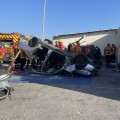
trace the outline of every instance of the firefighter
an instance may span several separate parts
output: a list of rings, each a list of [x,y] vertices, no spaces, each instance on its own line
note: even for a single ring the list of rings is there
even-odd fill
[[[24,51],[22,50],[21,49],[20,56],[20,70],[22,70],[23,72],[24,68],[24,67],[26,63],[26,57],[27,57]]]
[[[64,44],[63,46],[63,41],[61,40],[59,40],[58,48],[62,50],[66,49],[65,48]]]
[[[55,47],[58,48],[59,48],[59,44],[58,41],[55,41]]]
[[[73,43],[71,48],[70,51],[71,53],[75,54],[76,52],[76,45],[77,44]]]
[[[111,57],[112,53],[112,50],[110,44],[107,44],[107,45],[104,50],[104,53],[107,65],[111,62],[111,59],[112,55]]]
[[[89,45],[86,45],[85,50],[86,57],[87,55],[89,58],[90,54],[90,49]]]
[[[18,41],[16,44],[15,42],[13,46],[14,50],[14,58],[16,56],[19,51],[18,45]],[[20,56],[19,54],[15,61],[15,69],[16,69],[20,68]]]
[[[75,49],[75,53],[78,54],[82,54],[82,49],[80,45],[80,42],[75,43],[77,44]]]
[[[116,51],[116,47],[113,43],[111,48],[112,50],[112,61],[115,61]]]
[[[94,54],[95,60],[100,60],[101,58],[101,51],[99,47],[97,46],[96,45]]]
[[[2,45],[0,45],[0,67],[2,67],[3,61],[4,55],[5,57],[6,50],[4,46]]]
[[[69,45],[67,47],[67,51],[70,52],[71,52],[71,50],[72,44],[70,42]]]

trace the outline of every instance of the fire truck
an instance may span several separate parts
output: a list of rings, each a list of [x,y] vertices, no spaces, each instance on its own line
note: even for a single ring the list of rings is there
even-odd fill
[[[6,49],[6,53],[3,59],[3,61],[8,62],[12,61],[12,59],[14,55],[14,50],[12,48],[14,43],[17,43],[19,39],[20,35],[15,33],[9,33],[11,34],[5,33],[0,33],[0,45],[4,46]]]

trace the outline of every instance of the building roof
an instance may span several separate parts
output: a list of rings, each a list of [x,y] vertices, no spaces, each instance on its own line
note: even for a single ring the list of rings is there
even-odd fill
[[[110,31],[117,30],[116,28],[112,29],[102,30],[93,31],[85,32],[76,33],[66,34],[55,36],[53,36],[53,40],[54,39],[61,37],[70,36],[73,35],[71,36],[82,34],[84,35],[85,34],[95,33],[100,32],[106,32]]]

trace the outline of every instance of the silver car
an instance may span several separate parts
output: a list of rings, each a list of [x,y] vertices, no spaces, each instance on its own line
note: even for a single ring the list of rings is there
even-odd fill
[[[37,58],[39,62],[38,63],[36,68],[33,68],[33,72],[35,73],[47,75],[53,75],[61,73],[66,74],[66,73],[73,74],[77,74],[84,75],[88,76],[93,75],[98,71],[94,65],[90,64],[88,58],[83,54],[75,55],[70,53],[66,51],[61,50],[57,48],[51,44],[48,43],[38,38],[33,36],[29,36],[29,37],[24,36],[20,38],[19,44],[19,48],[23,50],[25,52],[29,59],[31,61],[36,58]],[[37,57],[34,57],[35,56]]]

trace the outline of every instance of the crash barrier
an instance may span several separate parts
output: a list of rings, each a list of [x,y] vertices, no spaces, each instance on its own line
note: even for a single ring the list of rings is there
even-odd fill
[[[11,76],[7,74],[6,73],[4,70],[0,70],[0,100],[5,98],[8,97],[9,97],[10,100],[11,98],[11,91],[14,90],[13,88],[9,86],[8,82],[8,78]]]

